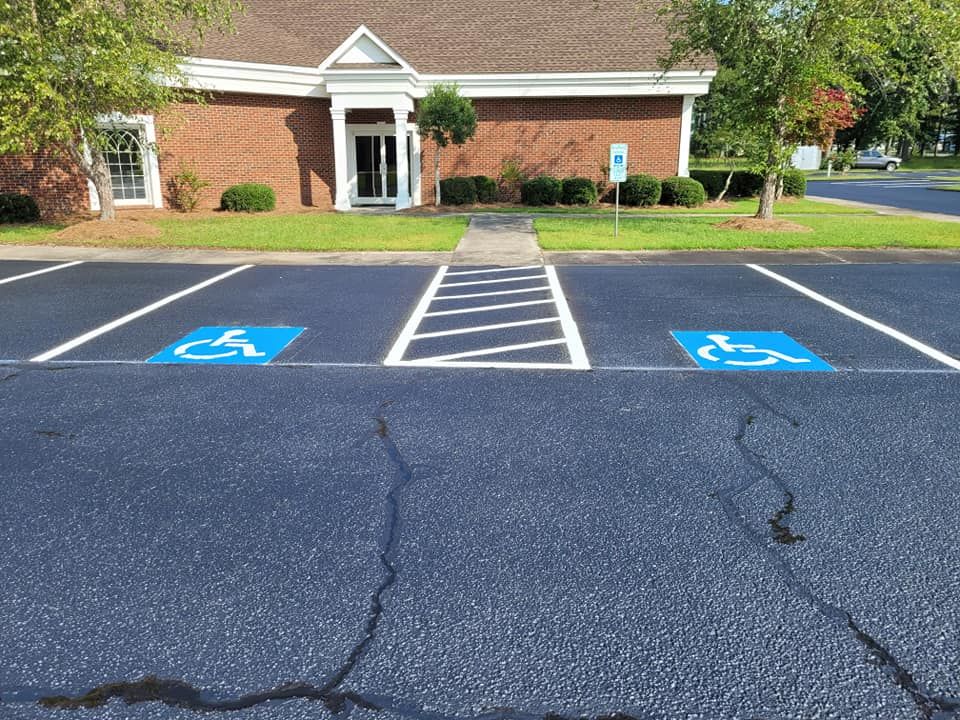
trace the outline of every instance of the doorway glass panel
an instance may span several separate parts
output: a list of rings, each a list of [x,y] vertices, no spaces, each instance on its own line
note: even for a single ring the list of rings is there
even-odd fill
[[[357,193],[359,198],[379,198],[383,196],[383,188],[381,176],[381,136],[357,136],[355,140],[357,172]]]
[[[396,136],[384,136],[386,156],[386,196],[395,198],[397,194],[397,165]]]

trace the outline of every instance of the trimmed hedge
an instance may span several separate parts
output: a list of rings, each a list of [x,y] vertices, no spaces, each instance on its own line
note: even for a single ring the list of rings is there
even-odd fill
[[[229,187],[221,196],[221,208],[225,210],[244,212],[260,212],[273,210],[276,204],[276,198],[274,192],[269,186],[255,183],[244,183]]]
[[[702,184],[709,199],[714,199],[718,197],[724,188],[729,171],[719,170],[691,170],[689,176]],[[731,179],[731,191],[734,186],[733,179]]]
[[[662,189],[661,182],[656,178],[649,175],[639,174],[628,176],[625,182],[621,184],[620,193],[620,199],[623,204],[629,206],[653,206],[660,202]]]
[[[665,205],[683,206],[691,208],[703,205],[706,200],[706,193],[702,184],[690,177],[671,177],[662,181],[662,190],[661,203]]]
[[[541,175],[524,182],[521,186],[521,200],[523,204],[535,206],[546,205],[556,205],[561,195],[561,183],[558,179],[545,175]]]
[[[477,175],[472,178],[474,182],[477,196],[477,201],[481,203],[491,203],[496,202],[498,193],[498,187],[496,182],[492,177],[481,175]]]
[[[591,205],[597,202],[597,192],[596,183],[591,179],[582,177],[572,176],[562,180],[561,185],[561,200],[564,205]]]
[[[442,205],[456,205],[473,204],[477,202],[478,196],[476,184],[473,177],[451,177],[440,181],[440,200]]]
[[[807,180],[805,175],[801,170],[791,168],[787,170],[783,176],[783,187],[784,195],[803,198],[806,192]]]
[[[0,223],[23,223],[36,222],[40,217],[38,206],[31,196],[17,193],[0,193]]]

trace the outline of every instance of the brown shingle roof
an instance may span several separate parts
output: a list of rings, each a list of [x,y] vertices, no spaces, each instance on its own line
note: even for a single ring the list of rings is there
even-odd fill
[[[438,3],[421,0],[352,0],[324,3],[313,0],[246,0],[246,15],[236,18],[238,34],[230,36],[211,34],[197,54],[201,57],[253,62],[317,66],[363,23],[421,73],[456,74],[530,72],[648,71],[658,69],[658,60],[668,49],[665,30],[651,10],[639,10],[637,0],[550,0],[447,0]],[[700,69],[689,64],[681,68]]]

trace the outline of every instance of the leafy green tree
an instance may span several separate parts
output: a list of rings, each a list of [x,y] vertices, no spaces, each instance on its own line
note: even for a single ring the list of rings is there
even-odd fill
[[[192,52],[209,29],[230,30],[232,14],[242,9],[238,0],[0,0],[0,154],[47,151],[67,154],[95,186],[100,198],[101,220],[115,217],[110,175],[103,153],[106,142],[104,123],[113,115],[153,112],[196,93],[185,89],[187,84],[179,63]]]
[[[701,61],[706,56],[713,56],[730,75],[727,85],[731,110],[738,113],[756,145],[750,163],[765,177],[757,217],[771,220],[779,183],[793,152],[800,125],[808,118],[818,90],[836,88],[858,96],[864,90],[857,77],[858,71],[868,66],[878,78],[897,71],[892,51],[904,38],[924,37],[935,62],[945,69],[960,66],[960,0],[899,0],[890,3],[873,0],[669,0],[658,4],[660,14],[665,18],[671,37],[671,51],[662,64],[668,68],[683,60]]]
[[[429,92],[419,103],[417,113],[417,121],[420,135],[424,138],[431,138],[437,146],[434,161],[435,187],[435,204],[439,205],[441,200],[440,181],[440,160],[441,150],[450,144],[461,145],[474,136],[476,131],[476,113],[471,99],[460,96],[458,85],[441,83],[433,86]]]

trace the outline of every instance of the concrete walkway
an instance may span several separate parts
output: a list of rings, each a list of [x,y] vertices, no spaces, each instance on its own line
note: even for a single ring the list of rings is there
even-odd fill
[[[453,254],[453,265],[484,265],[521,266],[542,263],[542,256],[533,227],[532,217],[503,214],[479,214],[472,217],[467,230]]]

